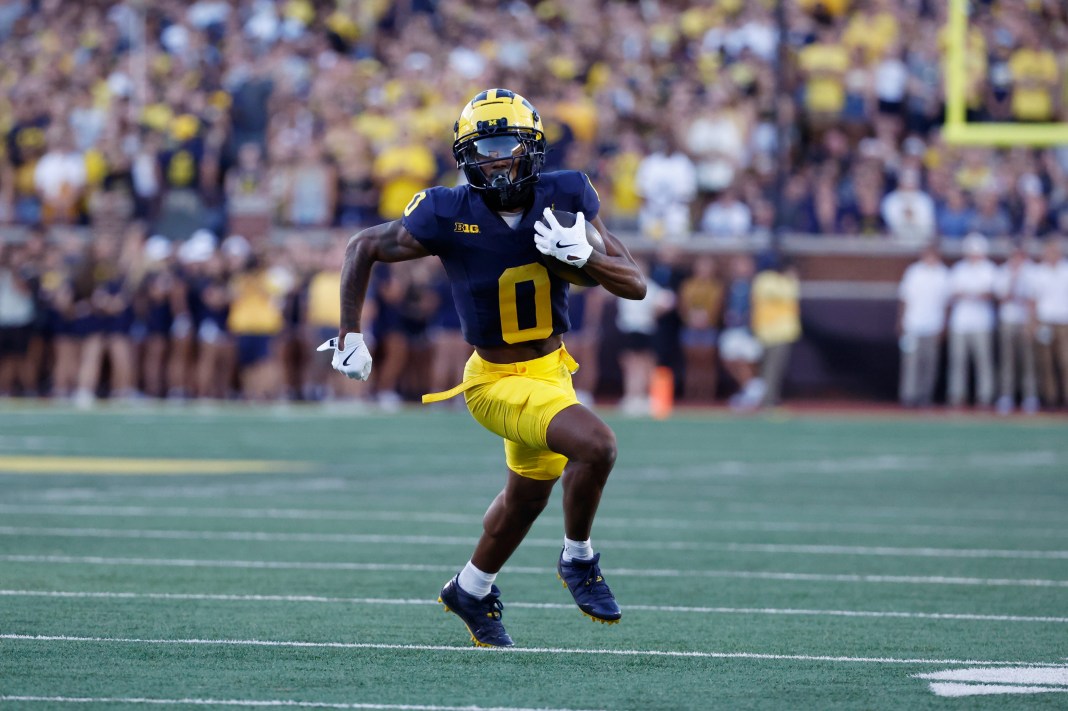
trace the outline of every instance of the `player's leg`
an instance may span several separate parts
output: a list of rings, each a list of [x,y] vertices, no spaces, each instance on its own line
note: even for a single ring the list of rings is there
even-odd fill
[[[547,444],[551,450],[567,457],[568,461],[563,473],[565,535],[572,540],[585,540],[590,537],[593,521],[606,483],[616,458],[616,438],[611,429],[594,413],[582,405],[574,405],[561,411],[551,420],[546,433]]]
[[[480,570],[490,574],[497,574],[525,537],[535,520],[547,505],[556,479],[538,480],[521,476],[509,469],[506,485],[490,505],[483,519],[483,531],[470,561]]]
[[[483,518],[483,531],[472,558],[457,575],[445,584],[439,597],[447,612],[452,612],[461,618],[477,646],[512,646],[513,642],[501,623],[500,591],[494,583],[498,572],[525,537],[534,521],[545,507],[556,479],[534,479],[521,476],[510,469],[505,486],[492,503]]]
[[[593,552],[591,537],[593,523],[603,491],[616,459],[617,447],[615,434],[596,414],[581,405],[573,405],[555,414],[547,429],[546,438],[549,448],[569,459],[563,471],[565,540],[557,568],[559,576],[571,593],[582,612],[598,622],[613,623],[621,619],[621,612],[599,568],[600,555]]]

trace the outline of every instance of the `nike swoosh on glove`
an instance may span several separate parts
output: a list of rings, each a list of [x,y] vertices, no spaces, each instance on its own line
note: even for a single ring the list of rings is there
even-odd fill
[[[550,208],[545,208],[542,219],[535,223],[535,246],[542,254],[553,257],[565,263],[580,268],[585,265],[593,250],[586,235],[586,222],[582,212],[576,213],[575,225],[568,227],[561,226]]]
[[[344,347],[339,347],[339,337],[332,338],[320,345],[316,351],[333,350],[332,365],[334,369],[352,379],[364,381],[368,379],[372,368],[372,358],[361,334],[349,332],[344,336]]]

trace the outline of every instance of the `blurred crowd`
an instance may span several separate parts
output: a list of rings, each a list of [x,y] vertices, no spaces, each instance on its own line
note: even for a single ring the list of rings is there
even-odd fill
[[[362,320],[376,364],[369,383],[346,380],[331,372],[329,355],[314,352],[317,345],[338,334],[343,238],[316,244],[297,239],[278,245],[255,246],[236,234],[219,242],[204,228],[178,244],[161,235],[147,236],[143,223],[135,222],[117,239],[106,234],[92,241],[87,254],[81,237],[64,229],[51,241],[36,227],[25,240],[0,245],[0,395],[49,396],[88,406],[101,397],[116,399],[364,400],[391,410],[428,392],[446,390],[460,380],[471,349],[463,339],[450,285],[438,260],[422,260],[375,267]],[[650,414],[650,384],[657,367],[668,366],[679,381],[668,389],[692,404],[709,404],[722,397],[741,410],[779,404],[790,347],[800,336],[800,284],[792,265],[773,254],[689,258],[664,250],[656,261],[642,264],[650,276],[649,294],[643,301],[620,300],[599,289],[572,288],[568,348],[582,365],[574,380],[581,399],[589,403],[606,394],[630,415]]]
[[[511,87],[533,101],[543,116],[550,146],[545,169],[585,170],[598,188],[609,227],[674,248],[724,237],[757,245],[774,231],[860,236],[917,245],[969,235],[1049,242],[1068,229],[1068,149],[953,147],[942,139],[946,3],[941,0],[787,0],[782,54],[774,1],[650,0],[204,0],[112,1],[8,0],[0,7],[0,327],[0,393],[48,393],[88,402],[98,396],[309,398],[372,396],[385,406],[452,383],[466,353],[438,265],[419,263],[378,270],[368,308],[379,356],[370,392],[343,392],[308,349],[336,330],[340,245],[355,229],[398,217],[414,193],[432,184],[455,184],[460,178],[451,155],[452,121],[472,95],[491,86]],[[598,290],[574,292],[572,350],[586,350],[579,388],[596,390],[605,328],[616,338],[623,408],[646,412],[649,380],[657,363],[674,362],[683,396],[698,402],[730,396],[739,408],[776,403],[790,346],[799,336],[797,275],[788,263],[743,255],[735,259],[661,259],[648,265],[658,286],[645,302],[621,307]],[[971,3],[966,52],[968,120],[1043,123],[1068,117],[1068,6],[1059,0],[977,0]]]
[[[941,0],[785,0],[786,41],[780,58],[774,1],[597,0],[210,0],[110,1],[10,0],[0,5],[0,126],[6,138],[0,153],[0,223],[88,224],[113,230],[133,217],[147,221],[152,232],[183,240],[196,228],[254,237],[274,225],[351,228],[397,217],[417,189],[459,179],[450,151],[452,121],[469,97],[490,86],[512,87],[532,100],[544,116],[551,147],[546,167],[586,170],[600,190],[612,226],[667,240],[764,234],[777,227],[804,233],[886,236],[919,244],[936,235],[959,238],[974,230],[990,236],[1039,237],[1068,227],[1068,149],[949,147],[941,137],[944,97],[941,56],[946,43],[946,3]],[[1063,122],[1068,91],[1068,6],[1059,0],[974,0],[966,44],[968,118],[972,121]]]

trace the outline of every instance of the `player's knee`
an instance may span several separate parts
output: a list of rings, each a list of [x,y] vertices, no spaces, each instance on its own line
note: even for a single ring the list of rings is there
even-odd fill
[[[617,454],[617,442],[614,433],[607,427],[603,427],[591,435],[585,447],[588,461],[604,469],[610,470],[615,462]]]
[[[525,498],[516,502],[516,506],[519,510],[520,514],[527,518],[535,518],[546,508],[550,498],[546,495],[545,497]]]
[[[518,522],[524,522],[528,523],[534,521],[546,507],[549,500],[549,496],[532,498],[513,496],[506,496],[503,501],[503,506],[499,516],[493,508],[485,515],[483,522],[484,528],[492,534],[496,535],[513,526]]]

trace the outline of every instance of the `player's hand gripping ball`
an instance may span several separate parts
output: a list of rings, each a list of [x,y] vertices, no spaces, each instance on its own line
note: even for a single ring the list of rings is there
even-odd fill
[[[546,208],[541,220],[535,223],[535,245],[539,251],[548,258],[544,260],[545,266],[556,275],[575,285],[584,286],[595,286],[599,283],[582,269],[594,250],[606,255],[606,248],[602,237],[596,228],[585,220],[583,213],[574,213]]]
[[[337,337],[329,339],[318,347],[318,351],[333,350],[332,361],[332,367],[349,378],[363,381],[367,380],[370,374],[372,365],[372,359],[361,333],[349,333],[344,336],[344,347],[339,347],[339,341]]]

